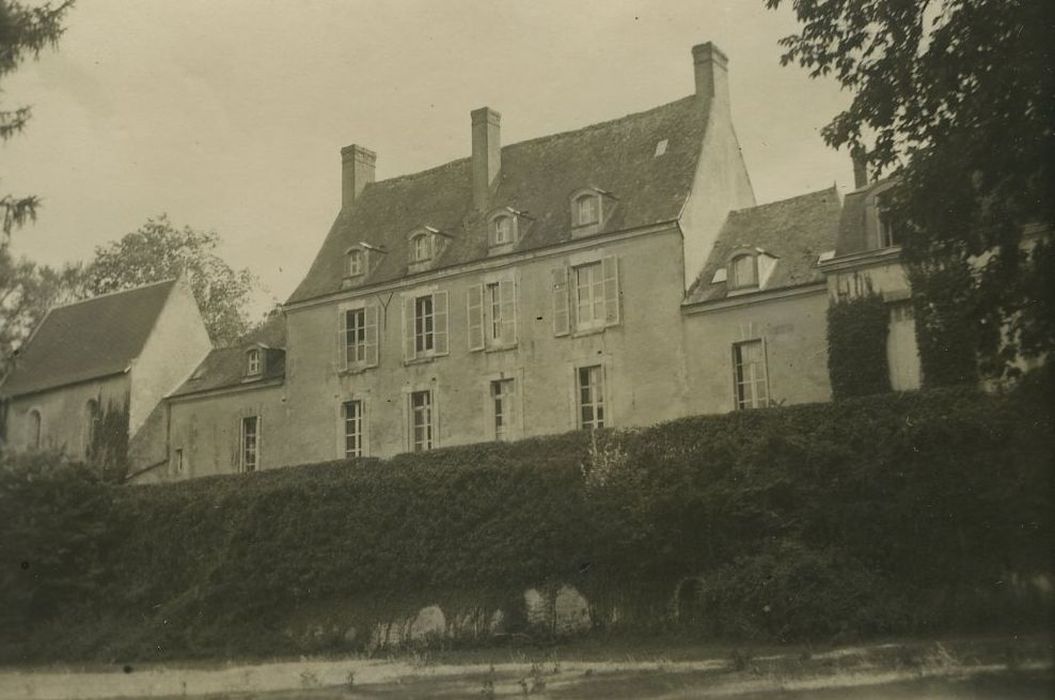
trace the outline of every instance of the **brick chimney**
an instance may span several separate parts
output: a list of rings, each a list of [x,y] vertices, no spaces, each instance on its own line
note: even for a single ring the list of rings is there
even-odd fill
[[[358,145],[352,144],[341,149],[342,163],[342,209],[349,208],[365,187],[375,180],[375,171],[376,153]]]
[[[500,121],[501,115],[487,106],[471,111],[473,201],[474,207],[479,210],[485,210],[489,206],[491,189],[498,175],[501,165]]]
[[[728,78],[728,58],[720,49],[711,42],[693,46],[692,51],[694,64],[696,95],[701,98],[718,100],[727,105],[729,101]]]
[[[869,177],[865,152],[861,147],[856,147],[851,150],[851,158],[853,163],[854,181],[854,185],[855,189],[861,189],[869,184]]]

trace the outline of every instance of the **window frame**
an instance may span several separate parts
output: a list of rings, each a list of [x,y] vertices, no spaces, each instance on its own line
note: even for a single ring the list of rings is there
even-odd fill
[[[490,407],[491,433],[495,441],[509,440],[513,438],[519,424],[517,381],[515,377],[508,377],[491,378],[488,382],[488,402]],[[497,391],[505,387],[509,388],[509,391]]]
[[[174,448],[173,455],[173,472],[177,475],[183,475],[185,468],[185,459],[184,450],[181,446],[180,448]]]
[[[760,288],[760,279],[758,257],[756,253],[747,251],[736,251],[729,259],[727,266],[727,280],[729,291],[740,290],[751,290]],[[742,280],[737,268],[737,263],[745,259],[749,260],[753,274],[751,280],[746,282]]]
[[[42,409],[34,405],[27,412],[27,432],[26,441],[27,449],[35,451],[42,449],[44,441],[44,418]]]
[[[421,232],[413,235],[410,240],[410,264],[419,264],[428,262],[432,260],[435,254],[435,247],[433,239],[433,234],[429,232]]]
[[[407,392],[407,444],[409,452],[425,452],[437,448],[437,419],[435,389],[431,388],[414,389]],[[425,399],[420,406],[414,405],[418,397]],[[417,429],[422,428],[422,439],[418,440]],[[424,416],[424,420],[419,425],[418,416]]]
[[[367,456],[366,424],[366,408],[365,401],[360,398],[350,398],[341,402],[340,409],[341,440],[340,453],[344,459],[357,459]],[[354,405],[357,414],[354,418],[349,417],[348,410]],[[355,448],[349,450],[349,441],[351,437],[356,443]],[[354,425],[356,429],[354,433],[349,431],[349,424]]]
[[[404,363],[412,363],[449,355],[450,349],[450,302],[447,290],[428,288],[404,293],[402,302],[403,312],[403,345]]]
[[[261,420],[259,414],[240,416],[239,427],[239,473],[249,473],[259,471],[261,454]],[[247,429],[248,421],[252,421],[253,429],[251,434]],[[253,441],[252,448],[249,447],[248,440],[251,436]],[[252,459],[248,459],[251,453]]]
[[[735,410],[739,411],[765,408],[771,405],[771,394],[769,381],[768,360],[768,350],[765,338],[760,337],[746,339],[732,343],[733,394]],[[760,366],[762,374],[761,379],[755,376],[745,380],[743,373],[743,349],[757,345],[760,360],[750,366]],[[750,387],[751,395],[749,401],[744,389]],[[759,386],[764,392],[764,396],[758,393]]]
[[[590,365],[582,365],[574,367],[575,405],[575,424],[577,430],[591,430],[602,429],[610,425],[610,418],[607,411],[609,405],[606,372],[604,363]],[[583,410],[590,407],[591,418],[585,419]],[[590,391],[589,401],[584,401],[584,391]],[[587,383],[582,382],[585,376]]]
[[[501,212],[492,216],[489,222],[488,231],[489,245],[493,248],[501,248],[513,245],[517,239],[517,218],[514,214],[507,212]],[[505,225],[505,237],[500,240],[499,233],[501,223]]]
[[[347,277],[351,278],[360,277],[365,274],[367,253],[359,248],[351,248],[346,253],[346,263],[345,272]]]
[[[578,193],[573,197],[573,225],[576,227],[584,227],[600,224],[602,215],[601,195],[596,192],[587,191]],[[592,216],[589,220],[584,220],[583,215],[584,203],[589,205]]]
[[[253,377],[260,376],[263,372],[263,348],[255,347],[246,351],[246,377]]]

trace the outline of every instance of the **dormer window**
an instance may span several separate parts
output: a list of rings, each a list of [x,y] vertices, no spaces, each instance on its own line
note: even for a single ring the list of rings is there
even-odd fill
[[[901,217],[890,206],[890,200],[888,196],[877,197],[878,221],[878,244],[880,248],[888,248],[898,246],[903,242],[904,223]]]
[[[257,348],[248,350],[247,355],[247,376],[255,376],[261,374],[262,368],[262,357],[261,350]]]
[[[410,261],[413,263],[425,262],[431,260],[433,256],[433,244],[431,235],[427,233],[421,233],[411,239]]]
[[[365,255],[363,251],[358,249],[350,249],[347,254],[347,276],[352,277],[361,276],[365,271]]]
[[[575,215],[575,225],[580,226],[584,226],[598,223],[600,216],[600,204],[598,194],[588,193],[581,195],[575,199],[574,209]]]
[[[491,227],[491,246],[497,246],[506,245],[514,242],[514,224],[513,217],[509,215],[499,215],[492,220]]]
[[[758,287],[758,268],[756,256],[751,254],[742,254],[733,258],[729,266],[730,271],[728,277],[729,285],[730,289],[738,289]]]

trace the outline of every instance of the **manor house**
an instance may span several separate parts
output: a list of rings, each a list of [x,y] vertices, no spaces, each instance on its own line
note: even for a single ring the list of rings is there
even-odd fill
[[[873,186],[860,178],[851,210],[834,187],[758,206],[732,123],[726,56],[709,42],[693,48],[694,94],[668,104],[586,128],[502,146],[500,113],[485,106],[469,114],[470,156],[423,172],[375,181],[375,153],[357,144],[342,149],[342,206],[308,273],[275,319],[236,347],[214,349],[168,389],[151,428],[141,440],[132,435],[135,480],[157,481],[409,451],[594,428],[642,426],[683,416],[830,400],[826,343],[826,308],[863,266],[897,264],[897,245],[877,222]],[[899,305],[892,365],[898,367],[898,389],[919,385],[910,315]]]

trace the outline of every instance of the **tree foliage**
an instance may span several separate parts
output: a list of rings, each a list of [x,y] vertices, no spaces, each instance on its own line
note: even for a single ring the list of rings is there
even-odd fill
[[[1055,331],[1049,317],[1053,303],[1050,241],[1023,244],[1023,234],[1031,224],[1051,227],[1055,218],[1055,41],[1055,5],[1048,0],[842,0],[833,2],[765,0],[770,9],[790,3],[801,25],[801,32],[783,39],[782,64],[798,63],[814,76],[832,76],[853,94],[851,105],[832,119],[822,132],[828,145],[861,150],[877,173],[895,175],[903,185],[892,203],[912,226],[903,248],[917,286],[927,284],[927,269],[954,270],[970,260],[974,273],[961,279],[963,289],[949,289],[950,274],[936,283],[945,295],[969,303],[959,310],[978,331],[971,341],[982,353],[989,370],[1005,370],[1017,351],[1038,355],[1055,347]]]
[[[58,270],[23,259],[14,259],[6,245],[0,245],[0,374],[6,372],[17,351],[51,306],[83,297],[83,291],[80,284],[80,267],[67,266]]]
[[[0,0],[0,78],[13,71],[27,58],[37,58],[43,49],[56,44],[64,30],[61,23],[66,13],[73,4],[72,0],[66,0],[58,4],[46,3],[34,7],[30,7],[15,0]],[[0,194],[0,230],[5,240],[14,229],[35,218],[40,199],[35,196],[20,196]],[[31,116],[31,107],[20,106],[12,109],[0,109],[0,142],[5,141],[22,131]]]
[[[247,308],[257,282],[249,269],[235,270],[215,253],[221,239],[215,232],[199,232],[188,226],[178,229],[163,213],[117,241],[96,248],[95,255],[84,269],[84,288],[87,294],[94,295],[117,291],[176,277],[186,274],[213,343],[220,345],[230,344],[247,331],[250,325]]]

